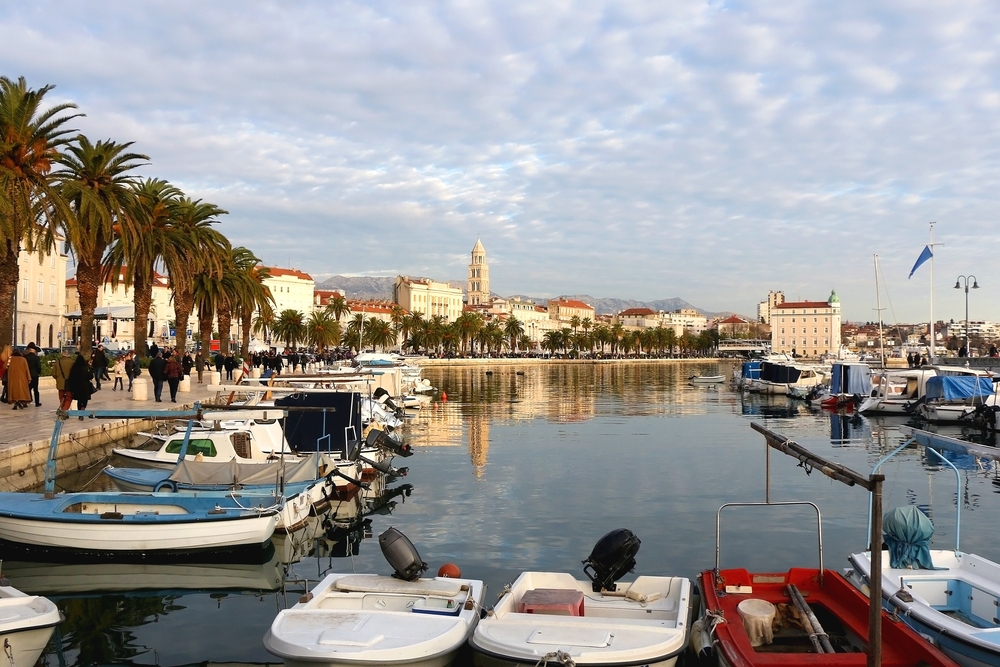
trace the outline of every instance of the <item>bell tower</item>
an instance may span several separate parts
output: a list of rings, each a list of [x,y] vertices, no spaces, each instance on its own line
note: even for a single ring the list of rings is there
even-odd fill
[[[489,269],[486,259],[486,252],[480,240],[478,239],[472,251],[468,275],[468,305],[476,306],[489,304],[491,294],[489,282]]]

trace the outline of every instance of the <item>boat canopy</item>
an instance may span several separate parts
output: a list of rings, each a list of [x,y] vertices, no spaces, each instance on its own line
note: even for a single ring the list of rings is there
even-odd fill
[[[830,390],[833,395],[843,394],[869,396],[872,387],[870,369],[867,364],[857,363],[847,363],[837,362],[832,365],[831,384]]]
[[[896,507],[885,514],[883,521],[884,538],[890,557],[890,568],[936,569],[933,564],[929,548],[930,540],[934,533],[933,524],[923,512],[915,506]]]
[[[168,478],[179,485],[219,485],[226,486],[277,485],[280,480],[287,484],[316,480],[318,470],[331,471],[336,465],[323,454],[314,453],[295,461],[282,461],[263,463],[238,463],[235,459],[227,462],[191,461],[185,460],[180,462]]]
[[[766,362],[761,362],[760,379],[777,384],[789,384],[796,383],[801,376],[802,370],[796,367]]]
[[[948,375],[944,376],[938,375],[927,379],[925,394],[927,399],[954,400],[962,400],[991,395],[994,391],[993,383],[989,378],[964,375]]]
[[[761,368],[762,361],[751,361],[742,363],[742,378],[746,379],[755,380],[760,378]]]

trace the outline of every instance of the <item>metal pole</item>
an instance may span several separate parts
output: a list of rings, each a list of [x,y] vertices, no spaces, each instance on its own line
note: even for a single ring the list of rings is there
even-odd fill
[[[882,490],[885,475],[874,474],[869,476],[873,511],[873,518],[870,537],[871,549],[871,573],[869,585],[869,621],[867,667],[881,667],[882,659],[882,626],[881,621],[882,599]]]

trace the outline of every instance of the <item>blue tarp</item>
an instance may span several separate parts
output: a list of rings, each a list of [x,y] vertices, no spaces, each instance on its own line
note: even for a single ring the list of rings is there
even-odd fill
[[[993,383],[989,378],[963,375],[947,375],[943,376],[934,376],[927,379],[925,395],[927,399],[956,400],[962,400],[991,395],[994,391]]]
[[[760,361],[752,361],[742,363],[742,377],[746,379],[759,379],[760,375],[761,363]]]
[[[893,509],[884,515],[883,524],[884,539],[890,556],[890,568],[939,569],[933,566],[929,548],[929,542],[934,533],[934,528],[929,518],[915,506],[906,506]]]
[[[867,364],[835,362],[832,366],[830,391],[834,395],[842,394],[868,396],[872,388],[869,368]]]

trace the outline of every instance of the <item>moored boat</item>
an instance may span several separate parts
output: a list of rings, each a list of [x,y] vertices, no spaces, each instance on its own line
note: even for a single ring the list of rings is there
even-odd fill
[[[64,618],[54,603],[44,597],[26,594],[9,584],[5,578],[0,578],[0,644],[11,667],[31,667],[35,665],[53,633],[55,628]]]
[[[329,574],[294,606],[278,613],[264,639],[265,649],[282,659],[288,667],[333,667],[367,665],[404,665],[416,667],[444,667],[452,663],[478,621],[485,590],[483,581],[447,577],[420,578],[427,568],[404,535],[391,528],[379,537],[380,546],[397,573],[393,577],[368,574]]]
[[[567,573],[545,572],[523,572],[489,614],[481,620],[470,639],[474,664],[480,666],[555,664],[573,664],[578,667],[613,665],[673,665],[687,645],[691,596],[691,581],[682,577],[640,576],[630,583],[617,583],[618,579],[634,567],[639,541],[630,531],[618,530],[607,534],[595,547],[584,570],[590,580],[579,580]]]
[[[725,382],[725,376],[721,375],[715,375],[705,376],[695,375],[689,377],[689,381],[693,384],[716,384]]]

